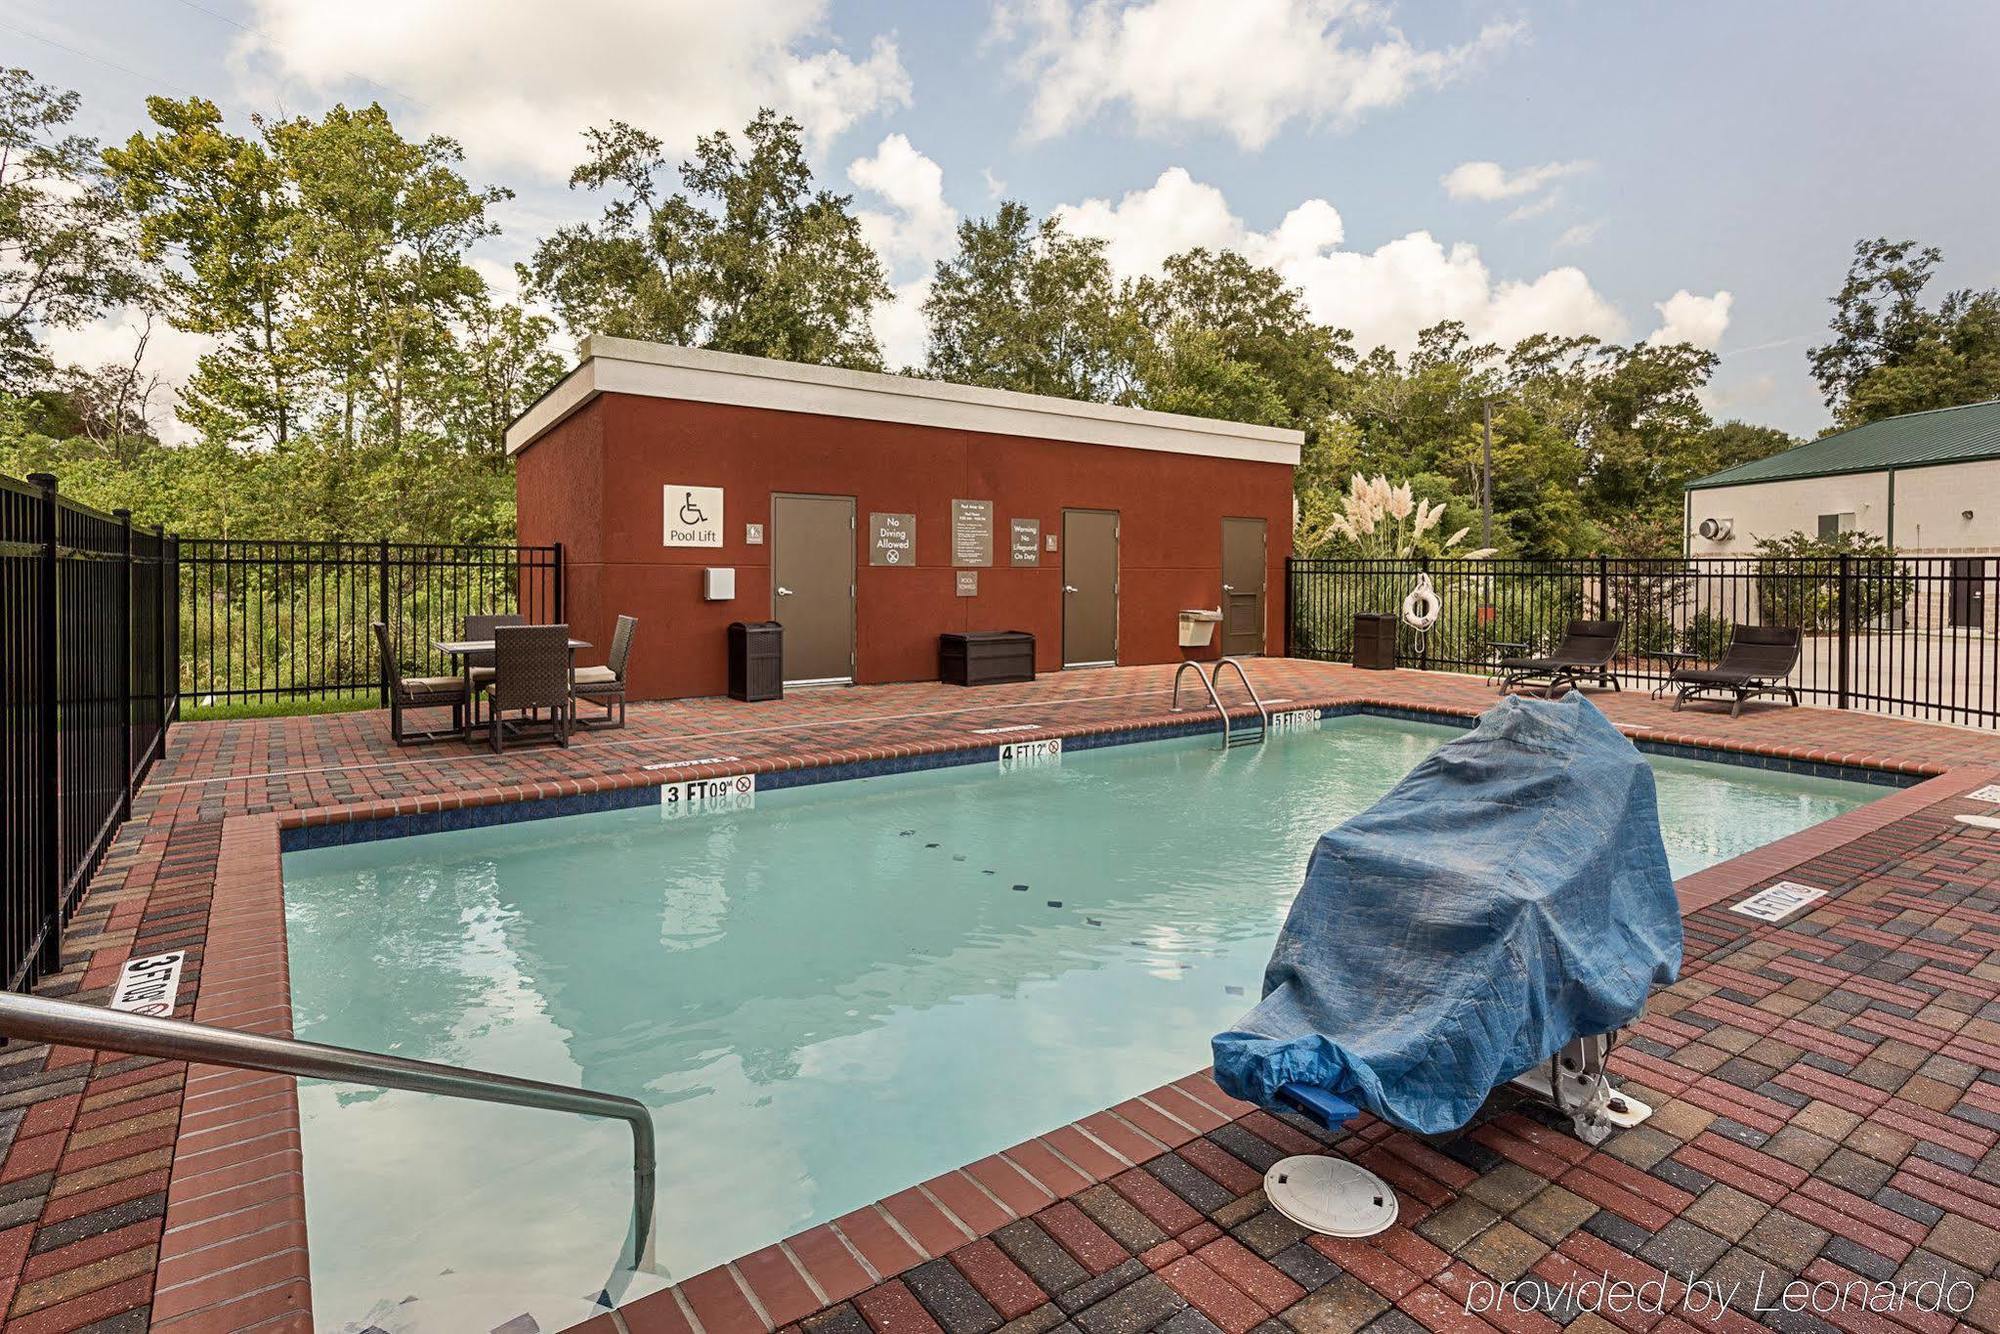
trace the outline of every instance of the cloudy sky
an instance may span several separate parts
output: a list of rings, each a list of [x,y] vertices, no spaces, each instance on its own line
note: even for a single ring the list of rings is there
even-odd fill
[[[551,227],[595,209],[563,186],[585,126],[616,116],[652,129],[676,148],[773,104],[807,123],[821,180],[851,192],[901,294],[876,320],[893,363],[921,357],[920,292],[958,221],[1012,197],[1108,240],[1112,264],[1129,274],[1191,245],[1231,246],[1286,273],[1322,318],[1354,329],[1361,345],[1409,346],[1418,327],[1450,317],[1502,343],[1537,329],[1691,340],[1723,354],[1711,397],[1716,411],[1811,434],[1827,420],[1803,362],[1859,236],[1913,236],[1946,249],[1949,285],[2000,285],[2000,176],[1986,159],[2000,115],[1991,57],[2000,47],[2000,7],[1989,0],[1930,0],[1895,6],[1826,0],[1556,0],[1496,6],[1464,0],[877,0],[0,0],[0,58],[85,94],[84,130],[109,140],[132,132],[149,92],[211,95],[232,115],[313,113],[335,101],[382,100],[406,131],[449,133],[466,146],[472,178],[517,190],[480,262],[496,281]],[[130,334],[116,321],[67,340],[77,354],[109,353]],[[192,353],[185,341],[155,338],[166,372]]]

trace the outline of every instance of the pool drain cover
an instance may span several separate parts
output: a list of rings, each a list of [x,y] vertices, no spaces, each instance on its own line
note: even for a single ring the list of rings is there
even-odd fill
[[[1389,1228],[1398,1216],[1398,1204],[1393,1191],[1381,1178],[1347,1159],[1333,1156],[1308,1155],[1286,1158],[1271,1167],[1265,1177],[1265,1193],[1271,1205],[1293,1222],[1322,1235],[1351,1238],[1372,1236]]]

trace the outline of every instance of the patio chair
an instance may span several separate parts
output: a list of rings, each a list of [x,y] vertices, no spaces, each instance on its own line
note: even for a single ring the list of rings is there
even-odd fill
[[[396,745],[402,745],[451,739],[462,736],[465,710],[468,704],[465,683],[460,676],[407,677],[401,674],[398,657],[384,623],[374,622],[370,625],[379,647],[382,676],[388,688],[391,736]],[[405,709],[446,707],[452,710],[452,725],[449,731],[430,730],[411,732],[404,731],[402,715]]]
[[[494,652],[482,651],[465,655],[463,662],[470,685],[473,712],[471,723],[476,727],[479,722],[477,707],[481,693],[492,680],[495,673]],[[502,625],[515,626],[527,624],[526,618],[518,613],[470,615],[463,619],[463,638],[469,641],[491,640],[495,628]]]
[[[1678,689],[1673,709],[1679,711],[1683,703],[1711,692],[1733,695],[1731,718],[1738,717],[1744,701],[1762,695],[1785,696],[1793,707],[1800,704],[1799,692],[1784,683],[1798,665],[1802,636],[1800,626],[1768,627],[1737,624],[1722,659],[1712,668],[1674,670],[1669,679]]]
[[[1598,684],[1617,690],[1623,689],[1616,675],[1609,670],[1622,636],[1622,622],[1574,620],[1567,625],[1561,643],[1550,655],[1501,658],[1498,666],[1502,674],[1500,687],[1504,694],[1521,685],[1537,686],[1545,696],[1554,696],[1560,688],[1578,688],[1585,677],[1594,677]]]
[[[587,721],[580,716],[575,720],[578,728],[625,726],[625,705],[626,675],[632,639],[636,628],[636,617],[621,615],[617,620],[607,665],[574,669],[572,676],[573,693],[579,704],[586,700],[600,705],[605,709],[604,717]],[[616,723],[612,722],[615,704]]]
[[[490,745],[496,754],[502,752],[509,727],[518,730],[525,721],[545,722],[558,745],[567,746],[573,718],[573,699],[570,686],[571,659],[568,626],[499,626],[494,629],[496,671],[485,687]],[[521,715],[509,724],[508,714]]]

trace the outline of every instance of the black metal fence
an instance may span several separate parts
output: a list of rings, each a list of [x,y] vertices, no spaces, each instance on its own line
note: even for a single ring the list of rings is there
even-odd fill
[[[176,708],[173,668],[180,648],[174,606],[176,540],[157,529],[134,529],[128,511],[106,514],[59,497],[54,478],[38,474],[25,483],[0,476],[0,672],[6,686],[0,710],[0,964],[8,989],[21,988],[60,966],[60,932],[122,819],[128,817],[133,793],[160,752]]]
[[[1805,633],[1800,663],[1792,682],[1809,702],[1984,727],[2000,727],[2000,556],[1659,559],[1595,558],[1555,561],[1375,561],[1301,557],[1288,562],[1289,653],[1302,657],[1351,661],[1353,616],[1363,612],[1398,614],[1421,573],[1429,575],[1441,606],[1436,622],[1426,634],[1398,625],[1399,665],[1487,674],[1501,655],[1552,649],[1571,618],[1618,619],[1625,626],[1618,672],[1626,687],[1657,688],[1676,666],[1712,663],[1721,656],[1735,623],[1801,627]]]
[[[185,539],[181,545],[179,616],[185,649],[178,691],[185,705],[304,701],[346,695],[378,700],[384,687],[371,622],[388,624],[406,673],[449,674],[456,667],[433,648],[436,640],[457,638],[466,615],[518,612],[534,622],[560,622],[564,619],[562,546],[457,546],[372,542]]]

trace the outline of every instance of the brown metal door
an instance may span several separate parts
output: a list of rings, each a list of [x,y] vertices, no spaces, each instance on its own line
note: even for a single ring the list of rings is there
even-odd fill
[[[1950,570],[1948,620],[1951,627],[1979,629],[1983,627],[1985,590],[1984,559],[1953,559]]]
[[[1260,655],[1265,652],[1266,520],[1251,518],[1223,518],[1222,523],[1222,652],[1227,655]]]
[[[1114,511],[1065,510],[1063,514],[1063,662],[1065,667],[1114,666],[1117,656],[1118,577],[1118,513]]]
[[[772,618],[783,625],[783,675],[787,684],[850,682],[854,675],[855,502],[852,497],[773,495],[771,513]]]

